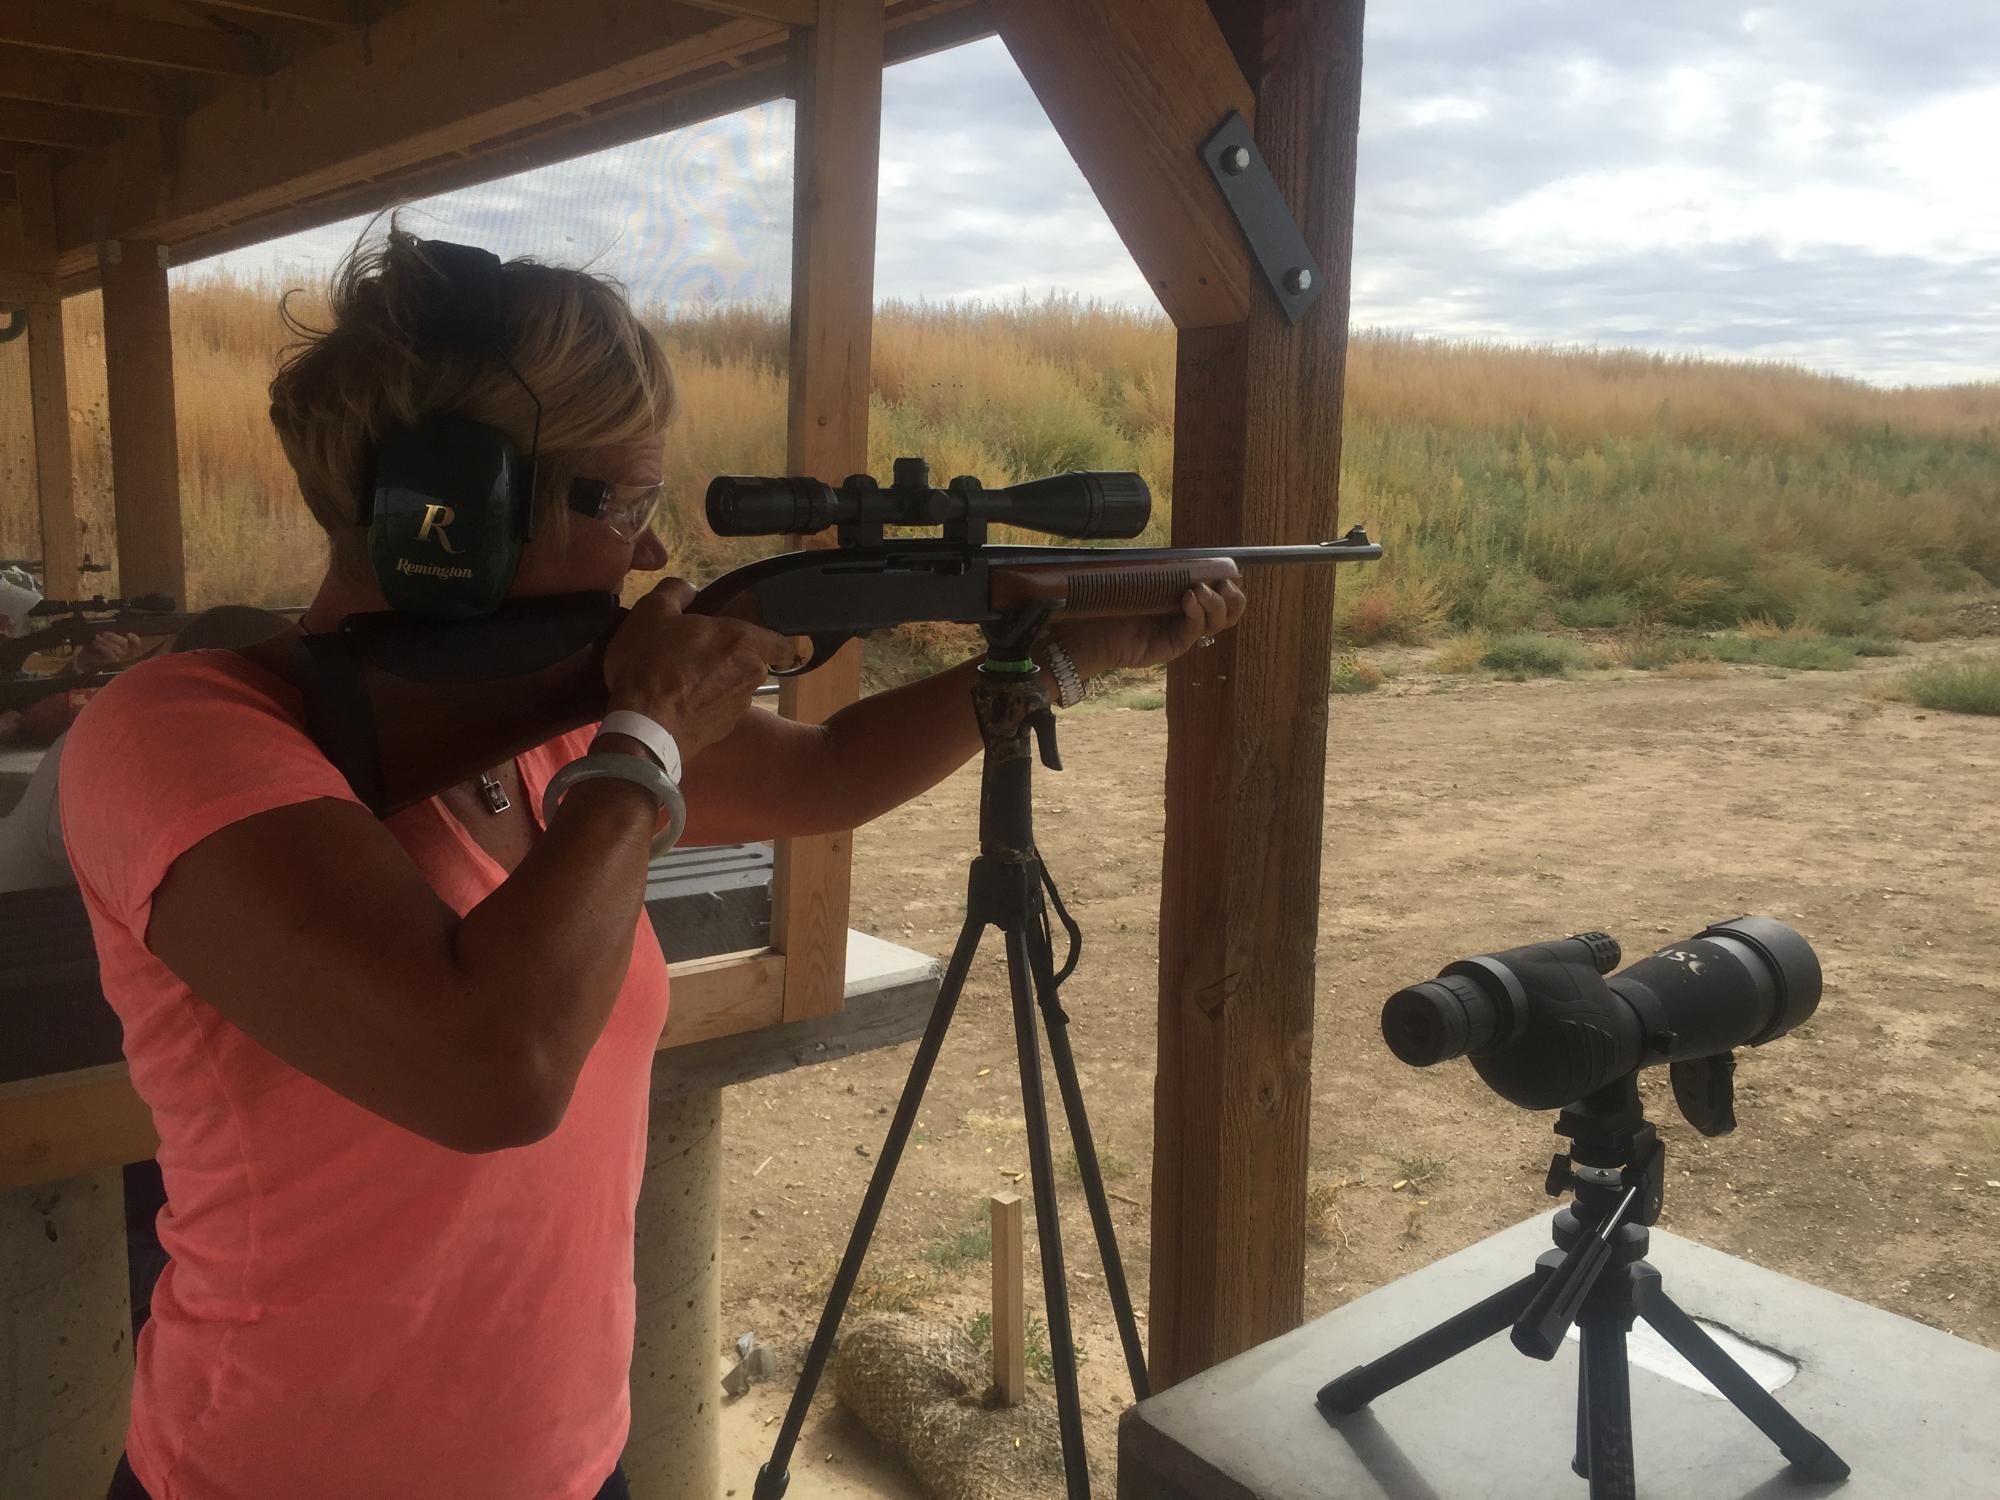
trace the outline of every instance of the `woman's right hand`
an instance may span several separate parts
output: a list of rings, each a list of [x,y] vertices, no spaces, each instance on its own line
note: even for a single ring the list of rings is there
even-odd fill
[[[729,617],[685,613],[697,592],[687,580],[668,577],[635,604],[608,644],[604,665],[609,709],[636,711],[654,720],[673,735],[685,762],[732,731],[772,669],[794,666],[798,654],[789,639],[757,625]]]

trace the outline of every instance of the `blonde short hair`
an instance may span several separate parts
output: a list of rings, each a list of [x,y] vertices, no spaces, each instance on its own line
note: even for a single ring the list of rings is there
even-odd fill
[[[334,569],[363,577],[368,569],[365,533],[355,520],[376,445],[385,432],[432,414],[456,415],[498,427],[525,457],[534,427],[534,406],[522,381],[541,403],[535,506],[538,535],[562,535],[568,513],[564,500],[581,449],[648,441],[663,430],[675,405],[673,376],[658,342],[631,309],[620,286],[608,278],[523,258],[505,262],[499,277],[503,351],[521,380],[490,354],[428,350],[417,331],[430,326],[445,283],[421,239],[391,223],[385,236],[372,244],[365,235],[338,268],[329,291],[330,326],[315,330],[293,315],[290,292],[280,307],[294,338],[270,387],[271,418],[308,508],[328,535]]]

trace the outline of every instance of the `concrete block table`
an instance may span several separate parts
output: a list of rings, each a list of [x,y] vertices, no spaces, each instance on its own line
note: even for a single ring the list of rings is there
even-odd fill
[[[1503,1333],[1394,1390],[1352,1417],[1325,1419],[1313,1403],[1319,1387],[1527,1273],[1551,1242],[1547,1215],[1508,1229],[1177,1386],[1128,1411],[1120,1428],[1119,1495],[1128,1500],[1584,1500],[1589,1487],[1569,1470],[1575,1432],[1577,1342],[1546,1365],[1517,1352]],[[1844,1485],[1795,1482],[1773,1444],[1643,1327],[1632,1338],[1631,1392],[1638,1494],[1645,1500],[1778,1500],[1791,1496],[1838,1495],[1845,1500],[1996,1500],[2000,1495],[2000,1353],[1655,1230],[1647,1258],[1663,1275],[1665,1290],[1853,1468]]]

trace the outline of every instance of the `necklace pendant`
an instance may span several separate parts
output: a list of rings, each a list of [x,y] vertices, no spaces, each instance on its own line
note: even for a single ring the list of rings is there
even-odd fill
[[[489,774],[481,773],[480,778],[481,789],[490,812],[497,815],[509,811],[513,805],[502,785]]]

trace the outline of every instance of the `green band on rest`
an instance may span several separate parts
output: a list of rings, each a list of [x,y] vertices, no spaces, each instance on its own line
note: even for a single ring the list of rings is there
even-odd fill
[[[1036,663],[1031,660],[1017,661],[1006,661],[988,657],[983,664],[988,668],[997,671],[1025,674],[1037,673],[1040,669]]]

